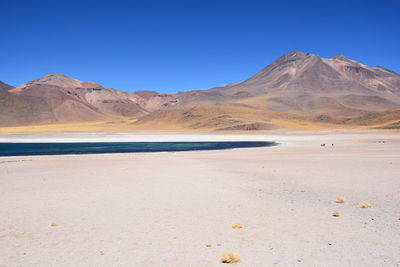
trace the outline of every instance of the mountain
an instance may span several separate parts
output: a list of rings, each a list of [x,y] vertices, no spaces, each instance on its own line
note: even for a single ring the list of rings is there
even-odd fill
[[[1,81],[0,82],[0,91],[3,90],[7,91],[13,88],[13,86],[7,84]]]
[[[381,67],[369,67],[347,58],[343,55],[338,55],[330,59],[326,59],[316,55],[297,51],[293,51],[281,57],[246,81],[223,87],[216,88],[200,92],[196,91],[181,93],[181,99],[184,104],[189,104],[201,102],[241,102],[276,111],[309,114],[324,112],[347,115],[352,114],[360,114],[364,111],[379,111],[399,107],[400,99],[400,76],[394,72]]]
[[[165,97],[161,94],[155,94],[150,97],[143,97],[139,95],[127,93],[110,88],[106,88],[94,82],[83,82],[61,74],[51,74],[36,80],[21,85],[4,92],[0,102],[0,125],[4,126],[25,125],[30,125],[46,123],[52,123],[84,121],[107,120],[123,117],[139,117],[149,112],[144,107],[150,106],[149,110],[156,108],[160,105],[166,104],[162,101],[170,97]]]
[[[93,82],[84,82],[59,74],[53,74],[16,87],[1,90],[0,107],[0,125],[7,126],[61,122],[113,120],[127,118],[135,121],[128,126],[133,129],[162,129],[247,130],[264,130],[282,127],[307,127],[314,124],[320,127],[354,127],[377,126],[381,115],[390,127],[396,127],[400,108],[400,75],[382,67],[370,67],[341,55],[330,58],[323,58],[317,55],[298,51],[293,51],[281,57],[245,81],[205,90],[186,91],[175,94],[162,94],[152,91],[139,91],[128,93],[105,87]]]
[[[325,127],[329,123],[338,126],[359,126],[358,122],[364,121],[361,125],[371,121],[361,119],[370,116],[380,117],[380,113],[390,110],[400,109],[400,75],[382,67],[370,67],[340,55],[327,59],[314,54],[306,53],[299,51],[292,51],[278,59],[247,80],[222,87],[178,93],[175,107],[158,111],[140,118],[137,124],[152,125],[159,125],[167,121],[180,125],[184,128],[228,129],[233,128],[247,129],[271,127],[271,121],[281,126],[288,127],[310,124],[322,123],[319,127]],[[346,120],[346,118],[360,118],[356,120]]]

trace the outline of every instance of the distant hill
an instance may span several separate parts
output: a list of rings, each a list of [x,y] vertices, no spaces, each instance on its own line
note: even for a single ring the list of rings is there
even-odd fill
[[[233,83],[226,86],[202,90],[187,91],[174,94],[162,94],[151,91],[140,91],[129,93],[105,87],[93,82],[82,82],[60,74],[52,74],[16,87],[0,83],[0,126],[30,125],[48,123],[106,120],[129,118],[136,120],[128,126],[134,129],[157,129],[251,130],[265,130],[283,127],[308,127],[314,125],[321,127],[367,127],[396,128],[400,123],[400,75],[382,67],[370,67],[341,55],[327,59],[320,56],[299,51],[293,51],[279,58],[246,81]]]
[[[159,93],[150,97],[143,97],[109,88],[105,88],[97,83],[91,82],[83,82],[66,76],[61,74],[52,74],[21,85],[4,92],[4,96],[0,100],[0,125],[4,126],[25,125],[47,123],[86,121],[102,120],[123,117],[139,117],[149,112],[142,107],[164,105],[158,99]]]

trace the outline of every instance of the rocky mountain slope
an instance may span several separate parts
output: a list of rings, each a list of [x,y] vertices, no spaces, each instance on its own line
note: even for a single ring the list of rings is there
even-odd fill
[[[342,54],[329,59],[322,58],[317,55],[297,51],[293,51],[281,57],[246,81],[208,90],[185,92],[179,95],[183,104],[189,104],[203,102],[242,102],[246,99],[245,103],[251,102],[259,107],[279,111],[301,113],[317,113],[322,111],[346,114],[357,113],[364,111],[379,111],[399,107],[400,101],[400,76],[394,72],[381,67],[369,67],[347,58]]]
[[[297,51],[293,51],[281,57],[244,82],[230,84],[224,87],[178,93],[175,107],[159,110],[155,113],[144,116],[136,123],[148,126],[157,125],[169,126],[164,122],[171,121],[185,128],[230,129],[261,129],[270,128],[274,126],[293,127],[318,124],[318,127],[356,127],[368,125],[376,125],[380,116],[386,116],[385,112],[389,110],[400,110],[400,75],[382,67],[370,67],[347,58],[342,54],[329,59],[323,58],[317,55]],[[394,121],[400,117],[391,116]],[[376,118],[371,122],[370,117]],[[393,112],[398,116],[400,112]]]
[[[1,81],[0,82],[0,91],[2,90],[7,91],[13,88],[13,86],[7,84]]]
[[[159,106],[167,106],[167,102],[172,96],[165,97],[160,94],[155,94],[148,97],[143,97],[139,94],[132,94],[110,88],[106,88],[94,82],[83,82],[66,76],[61,74],[52,74],[16,87],[7,91],[3,90],[3,94],[0,100],[0,125],[20,125],[62,122],[105,120],[122,117],[138,117],[148,113],[153,109],[158,109]]]

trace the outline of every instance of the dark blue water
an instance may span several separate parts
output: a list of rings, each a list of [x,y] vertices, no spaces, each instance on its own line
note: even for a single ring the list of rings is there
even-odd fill
[[[93,143],[0,143],[0,156],[18,156],[41,155],[83,154],[119,153],[146,152],[159,152],[182,151],[205,150],[214,150],[238,148],[263,147],[277,145],[273,142],[97,142]]]

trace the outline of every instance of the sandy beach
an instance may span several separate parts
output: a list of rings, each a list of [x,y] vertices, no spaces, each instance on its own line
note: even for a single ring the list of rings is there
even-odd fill
[[[253,140],[278,141],[280,146],[212,151],[46,156],[0,157],[0,266],[225,266],[219,260],[226,251],[240,254],[242,261],[233,266],[400,266],[400,132],[355,131],[351,132],[300,133],[279,135],[179,135],[175,134],[135,135],[122,134],[112,136],[87,134],[41,135],[0,135],[0,142],[11,141],[126,141]],[[234,230],[231,226],[236,220],[244,224],[243,228]],[[336,196],[345,196],[347,201],[341,204],[335,202]],[[360,208],[360,203],[369,202],[373,208]],[[340,217],[332,217],[332,210],[340,211]]]

